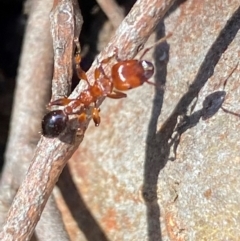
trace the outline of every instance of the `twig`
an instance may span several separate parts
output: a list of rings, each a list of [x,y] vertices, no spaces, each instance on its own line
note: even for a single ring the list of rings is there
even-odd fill
[[[39,121],[45,111],[45,105],[50,96],[47,90],[50,89],[52,73],[53,54],[51,37],[49,29],[49,12],[52,6],[51,2],[38,0],[32,2],[31,9],[31,13],[29,18],[24,41],[18,74],[11,122],[11,128],[5,158],[5,163],[1,179],[1,204],[5,203],[5,206],[1,205],[0,214],[0,224],[5,218],[4,212],[8,210],[15,194],[26,173],[38,141],[40,136],[39,134],[40,126]]]
[[[42,137],[39,143],[25,179],[22,184],[16,196],[10,209],[7,221],[0,235],[1,240],[29,240],[49,196],[61,172],[67,161],[72,155],[79,145],[83,138],[84,133],[87,127],[88,123],[84,123],[81,127],[81,133],[76,137],[75,142],[70,144],[56,139],[49,139]],[[123,59],[131,58],[135,56],[138,50],[151,34],[158,23],[175,0],[139,0],[134,6],[129,14],[121,24],[116,34],[108,45],[100,55],[98,59],[103,59],[112,54],[115,46],[119,46],[119,57]],[[70,97],[76,97],[83,90],[84,86],[81,82]],[[88,78],[93,81],[94,71],[96,67],[96,60],[88,72]],[[19,220],[27,220],[22,222]]]
[[[51,29],[52,36],[53,40],[54,58],[54,74],[52,82],[52,100],[58,99],[59,97],[68,96],[71,90],[72,72],[73,61],[72,61],[75,48],[73,43],[75,38],[78,38],[81,28],[83,22],[82,17],[79,11],[78,3],[74,0],[55,0],[53,8],[50,15]]]
[[[57,206],[53,197],[53,195],[51,195],[41,216],[41,218],[39,222],[36,227],[36,235],[39,241],[51,241],[55,240],[60,241],[69,241],[69,238],[64,225],[61,214]]]
[[[27,29],[25,39],[18,80],[18,84],[15,99],[14,112],[12,122],[12,128],[7,153],[6,163],[1,182],[1,192],[4,192],[1,196],[1,218],[4,219],[14,196],[26,172],[36,146],[32,143],[36,143],[39,137],[40,121],[45,111],[45,104],[49,98],[47,89],[50,89],[52,70],[53,51],[52,50],[52,40],[50,34],[49,14],[53,2],[35,1],[32,7]],[[43,240],[49,239],[49,232],[53,236],[57,237],[61,232],[61,240],[68,240],[67,234],[54,202],[52,202],[46,206],[46,211],[42,216],[40,224],[37,230],[37,236]],[[68,67],[71,76],[72,73],[72,56],[74,50],[73,41],[70,43],[69,37],[67,42],[66,40],[63,46],[69,48],[65,50],[72,55],[61,61],[60,66]],[[81,25],[79,12],[75,13],[72,10],[73,22],[63,29],[69,34],[68,27],[72,27],[70,36],[74,37],[74,30],[78,36]],[[55,94],[60,89],[60,93],[68,93],[70,88],[66,85],[54,91]],[[75,2],[71,9],[78,9]],[[62,73],[66,76],[71,80],[68,73]],[[56,37],[55,39],[56,43],[60,39]],[[55,52],[57,52],[56,48],[60,46],[55,45]],[[58,86],[62,86],[59,80]],[[60,17],[57,21],[63,20]],[[28,152],[25,151],[27,146]],[[54,60],[58,61],[58,57]],[[32,50],[28,47],[31,46]]]
[[[123,10],[118,5],[115,0],[97,0],[98,3],[102,9],[109,19],[112,24],[114,28],[117,28],[123,20],[124,18]]]

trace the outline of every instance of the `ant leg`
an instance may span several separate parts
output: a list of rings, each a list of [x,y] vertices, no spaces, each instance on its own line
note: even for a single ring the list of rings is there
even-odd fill
[[[81,124],[81,122],[85,122],[87,118],[87,116],[85,112],[84,112],[78,115],[78,120]]]
[[[65,106],[69,104],[71,102],[76,101],[76,99],[68,99],[67,97],[63,97],[65,98],[62,98],[52,101],[48,104],[48,107],[55,105],[60,106]]]
[[[118,52],[118,48],[116,46],[114,49],[114,55],[117,62],[119,62],[123,61],[123,60],[119,58]]]
[[[113,55],[106,58],[100,61],[97,59],[97,62],[100,66],[101,64],[105,64],[109,63],[109,62],[115,55],[115,51]]]
[[[85,71],[83,71],[80,65],[81,61],[80,49],[81,51],[79,40],[78,42],[78,38],[74,38],[74,40],[76,47],[76,52],[74,57],[75,61],[75,65],[78,78],[81,79],[85,80],[90,87],[90,83],[89,82],[86,74]]]
[[[100,114],[100,109],[95,106],[92,110],[92,117],[96,127],[99,126],[101,120],[100,116],[99,112]]]
[[[75,37],[74,40],[73,40],[76,46],[76,50],[77,48],[76,52],[80,53],[81,51],[80,43],[79,42],[78,37]]]
[[[96,127],[99,126],[100,122],[100,109],[96,107],[96,103],[94,103],[94,106],[92,110],[91,115]],[[87,117],[86,110],[84,107],[79,114],[79,111],[78,113],[74,113],[72,112],[68,114],[77,114],[78,116],[78,120],[79,122],[83,122],[87,120]]]
[[[105,64],[109,62],[109,60],[113,57],[108,57],[110,58],[107,58],[103,60],[100,62],[99,61],[97,58],[98,67],[95,69],[95,79],[96,81],[99,77],[101,73],[102,73],[105,78],[108,79],[109,79],[109,78],[106,73],[103,67],[102,68],[102,64]]]
[[[101,66],[103,64],[108,64],[110,60],[111,60],[114,56],[117,62],[121,62],[122,60],[119,58],[118,53],[118,48],[116,47],[114,47],[114,50],[112,55],[104,59],[99,62],[99,60],[97,60],[99,66]]]
[[[114,99],[118,99],[127,97],[127,93],[126,95],[125,93],[114,90],[112,90],[114,91],[108,94],[107,93],[107,97]]]
[[[94,75],[95,81],[99,79],[101,72],[104,76],[105,78],[106,76],[105,72],[102,67],[100,68],[101,67],[97,67],[94,72]]]
[[[75,63],[77,75],[79,79],[82,79],[86,81],[89,86],[90,84],[89,82],[86,74],[85,71],[84,72],[80,66],[81,58],[81,57],[79,53],[76,53],[74,59],[75,57]]]

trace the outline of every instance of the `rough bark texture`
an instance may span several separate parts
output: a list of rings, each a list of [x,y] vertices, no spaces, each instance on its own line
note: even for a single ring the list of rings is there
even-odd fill
[[[79,7],[77,1],[63,0],[55,0],[53,6],[50,16],[51,27],[51,31],[53,43],[54,55],[54,73],[52,83],[52,100],[58,99],[69,95],[71,91],[71,84],[73,72],[73,57],[75,50],[74,39],[78,39],[79,35],[83,22],[82,17],[79,11]]]
[[[1,181],[1,204],[2,222],[7,219],[0,236],[2,240],[30,240],[36,225],[41,215],[47,201],[66,161],[69,157],[69,154],[62,158],[58,155],[61,160],[51,165],[52,158],[42,152],[45,147],[36,154],[36,162],[33,162],[29,169],[22,186],[19,190],[14,200],[6,218],[6,211],[9,207],[24,176],[28,167],[38,140],[40,136],[40,121],[45,111],[45,105],[49,96],[52,73],[53,61],[53,48],[54,52],[54,66],[55,64],[53,79],[53,98],[60,96],[69,94],[71,86],[73,60],[73,56],[75,48],[73,39],[79,36],[82,24],[80,13],[77,2],[68,0],[58,1],[51,1],[46,3],[42,1],[34,1],[31,5],[31,12],[26,33],[19,71],[18,80],[16,91],[11,130],[6,157],[6,162]],[[69,240],[61,219],[59,212],[52,197],[51,198],[37,230],[37,234],[38,240],[44,240],[52,238],[59,240]],[[52,38],[51,40],[49,15],[51,10]],[[42,156],[46,157],[46,162],[42,161]],[[33,64],[29,69],[29,63]],[[71,148],[72,145],[66,145]]]
[[[17,191],[26,173],[28,168],[38,141],[40,137],[40,120],[45,112],[45,106],[50,97],[50,91],[52,74],[53,60],[52,41],[50,31],[49,13],[52,7],[52,1],[37,1],[30,2],[29,9],[30,15],[28,20],[19,68],[18,73],[11,124],[11,130],[9,136],[4,167],[1,178],[1,185],[0,198],[1,202],[0,215],[1,228],[6,218],[8,210]],[[52,223],[46,228],[41,230],[41,237],[45,234],[45,230],[53,229],[50,227],[57,221],[52,217],[50,220],[49,215],[54,210],[53,206],[47,211],[48,215],[48,220]],[[58,221],[58,232],[62,226]]]
[[[239,136],[238,132],[240,120],[237,116],[224,112],[219,106],[240,114],[239,101],[239,89],[240,64],[229,78],[224,90],[224,82],[239,61],[240,51],[240,37],[239,33],[240,21],[239,1],[195,1],[185,2],[173,9],[169,15],[157,29],[156,36],[151,39],[152,43],[176,27],[172,37],[165,43],[155,48],[153,55],[156,67],[155,81],[166,86],[164,91],[146,84],[142,87],[128,92],[128,98],[123,100],[106,99],[101,108],[102,124],[97,128],[92,125],[87,131],[83,142],[68,164],[74,181],[68,181],[61,189],[71,214],[63,207],[64,217],[73,240],[149,240],[153,241],[170,240],[239,240],[239,228],[240,182],[238,177],[240,169],[239,144]],[[151,54],[145,58],[151,60]]]
[[[81,124],[80,129],[76,138],[72,138],[75,132],[68,129],[66,135],[64,133],[57,139],[52,139],[42,138],[39,142],[26,176],[17,193],[10,208],[6,222],[0,235],[2,240],[29,240],[39,219],[47,201],[60,174],[67,161],[72,155],[83,138],[88,122]],[[114,45],[121,40],[126,44],[123,50],[136,50],[127,55],[122,53],[121,56],[126,58],[133,57],[139,47],[148,37],[156,26],[158,21],[162,18],[173,2],[173,0],[166,0],[164,1],[150,1],[154,4],[149,6],[149,1],[138,1],[134,8],[120,27],[112,41],[101,56],[103,58],[107,57],[111,48],[113,53]],[[63,10],[63,20],[60,15],[58,19],[69,23],[68,9]],[[131,29],[138,29],[135,38],[136,42],[131,42],[129,35]],[[70,97],[78,96],[84,85],[81,84]],[[59,47],[59,42],[53,42],[53,47],[60,51],[64,51],[64,45]],[[144,21],[149,22],[148,28],[136,27]],[[96,63],[94,64],[89,72],[89,78],[93,76],[94,70]],[[65,0],[54,2],[53,12],[59,2],[72,2]],[[72,60],[71,58],[64,55],[69,62],[64,63],[67,67]],[[54,72],[60,67],[57,63],[54,67]],[[67,71],[67,76],[66,80],[68,80],[71,72]],[[132,22],[131,18],[136,17],[136,21]],[[155,11],[156,5],[160,7]],[[74,127],[70,121],[69,126]],[[141,6],[146,4],[146,9]],[[148,9],[150,14],[146,15]],[[54,90],[53,95],[55,96]]]
[[[26,172],[29,165],[30,159],[33,155],[34,150],[39,139],[40,123],[39,121],[46,110],[45,109],[46,102],[50,95],[50,91],[53,63],[52,41],[50,31],[49,13],[53,4],[40,1],[36,1],[31,3],[31,12],[34,13],[29,16],[28,24],[24,41],[18,72],[18,80],[16,86],[13,111],[11,119],[11,130],[9,135],[8,144],[5,156],[5,165],[1,182],[12,187],[16,192]]]
[[[152,241],[167,240],[239,240],[239,198],[240,182],[238,177],[240,169],[238,126],[240,117],[230,112],[239,113],[239,90],[240,65],[237,65],[240,54],[239,42],[240,14],[239,0],[226,1],[193,0],[177,4],[171,9],[167,18],[157,26],[156,35],[149,41],[149,45],[174,29],[173,36],[154,49],[153,58],[156,67],[155,76],[156,88],[146,84],[142,87],[128,92],[128,98],[121,100],[106,99],[101,107],[101,115],[102,119],[100,127],[89,126],[82,143],[69,162],[69,168],[65,169],[59,187],[64,200],[58,196],[58,202],[63,214],[64,220],[72,240],[98,240],[102,241],[113,240],[148,240]],[[46,188],[47,193],[39,195],[35,202],[44,202],[66,162],[82,139],[86,126],[82,125],[83,131],[72,145],[60,140],[51,140],[41,139],[29,170],[35,170],[35,183],[29,175],[22,186],[33,192]],[[135,13],[122,23],[115,36],[98,59],[102,59],[112,54],[115,46],[119,48],[119,57],[124,59],[133,57],[156,24],[154,17],[161,18],[165,12],[160,9],[162,1],[145,1],[146,5],[138,4]],[[20,200],[10,211],[14,218],[15,211],[22,211],[20,207],[29,205],[29,200],[25,203]],[[85,84],[81,84],[71,96],[77,96]],[[92,82],[95,62],[88,75]],[[19,194],[26,197],[25,190],[21,188]],[[147,9],[147,12],[143,18],[140,13]],[[151,52],[145,58],[151,61]],[[31,208],[32,213],[37,212]]]

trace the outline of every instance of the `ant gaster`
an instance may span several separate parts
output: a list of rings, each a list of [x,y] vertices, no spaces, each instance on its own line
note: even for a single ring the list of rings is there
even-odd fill
[[[150,49],[166,40],[171,34],[170,33],[150,47],[145,49],[139,59],[121,60],[118,56],[118,49],[115,47],[114,55],[102,60],[99,64],[94,73],[95,82],[91,85],[85,72],[80,67],[81,58],[80,53],[80,46],[77,40],[75,42],[77,50],[75,55],[76,71],[79,79],[82,79],[86,81],[88,86],[85,90],[81,92],[79,96],[75,99],[64,98],[58,99],[49,103],[49,106],[57,105],[62,106],[66,106],[63,110],[57,110],[47,113],[42,120],[42,134],[47,137],[53,138],[58,136],[66,127],[69,120],[68,115],[77,114],[80,122],[85,120],[87,115],[85,110],[93,103],[92,116],[95,126],[99,126],[100,120],[99,110],[96,103],[100,97],[107,97],[117,99],[127,97],[127,94],[119,91],[124,91],[141,86],[144,82],[154,85],[156,85],[148,80],[154,75],[154,65],[150,62],[142,59]],[[102,66],[104,64],[108,64],[112,57],[115,57],[117,63],[111,67],[111,75],[107,76]],[[74,108],[78,106],[82,106],[80,113],[75,113]],[[67,106],[71,101],[73,106]]]

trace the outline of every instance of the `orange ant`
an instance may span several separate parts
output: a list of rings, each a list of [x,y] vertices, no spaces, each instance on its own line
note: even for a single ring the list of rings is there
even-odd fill
[[[150,62],[142,59],[150,49],[166,40],[172,34],[170,33],[150,47],[145,49],[139,59],[121,60],[118,56],[118,50],[116,47],[113,55],[101,61],[95,70],[94,74],[95,82],[91,85],[85,72],[80,67],[81,58],[80,53],[80,43],[76,40],[75,42],[77,50],[75,56],[76,69],[78,77],[86,81],[88,86],[85,90],[81,92],[79,96],[75,99],[64,98],[58,99],[49,103],[49,106],[57,105],[62,106],[66,106],[63,110],[57,110],[47,113],[42,120],[42,135],[49,137],[56,137],[66,128],[68,120],[68,116],[74,114],[79,114],[79,121],[85,120],[87,115],[85,110],[92,104],[94,105],[92,111],[92,118],[96,126],[99,126],[100,122],[99,108],[97,108],[97,101],[102,97],[107,97],[117,99],[127,97],[127,94],[119,91],[124,91],[141,86],[145,83],[156,85],[148,80],[154,75],[154,65]],[[101,64],[107,64],[112,57],[116,58],[117,63],[111,67],[111,75],[107,76]],[[80,113],[74,113],[74,107],[82,106]],[[67,106],[71,101],[73,104],[71,107]]]

